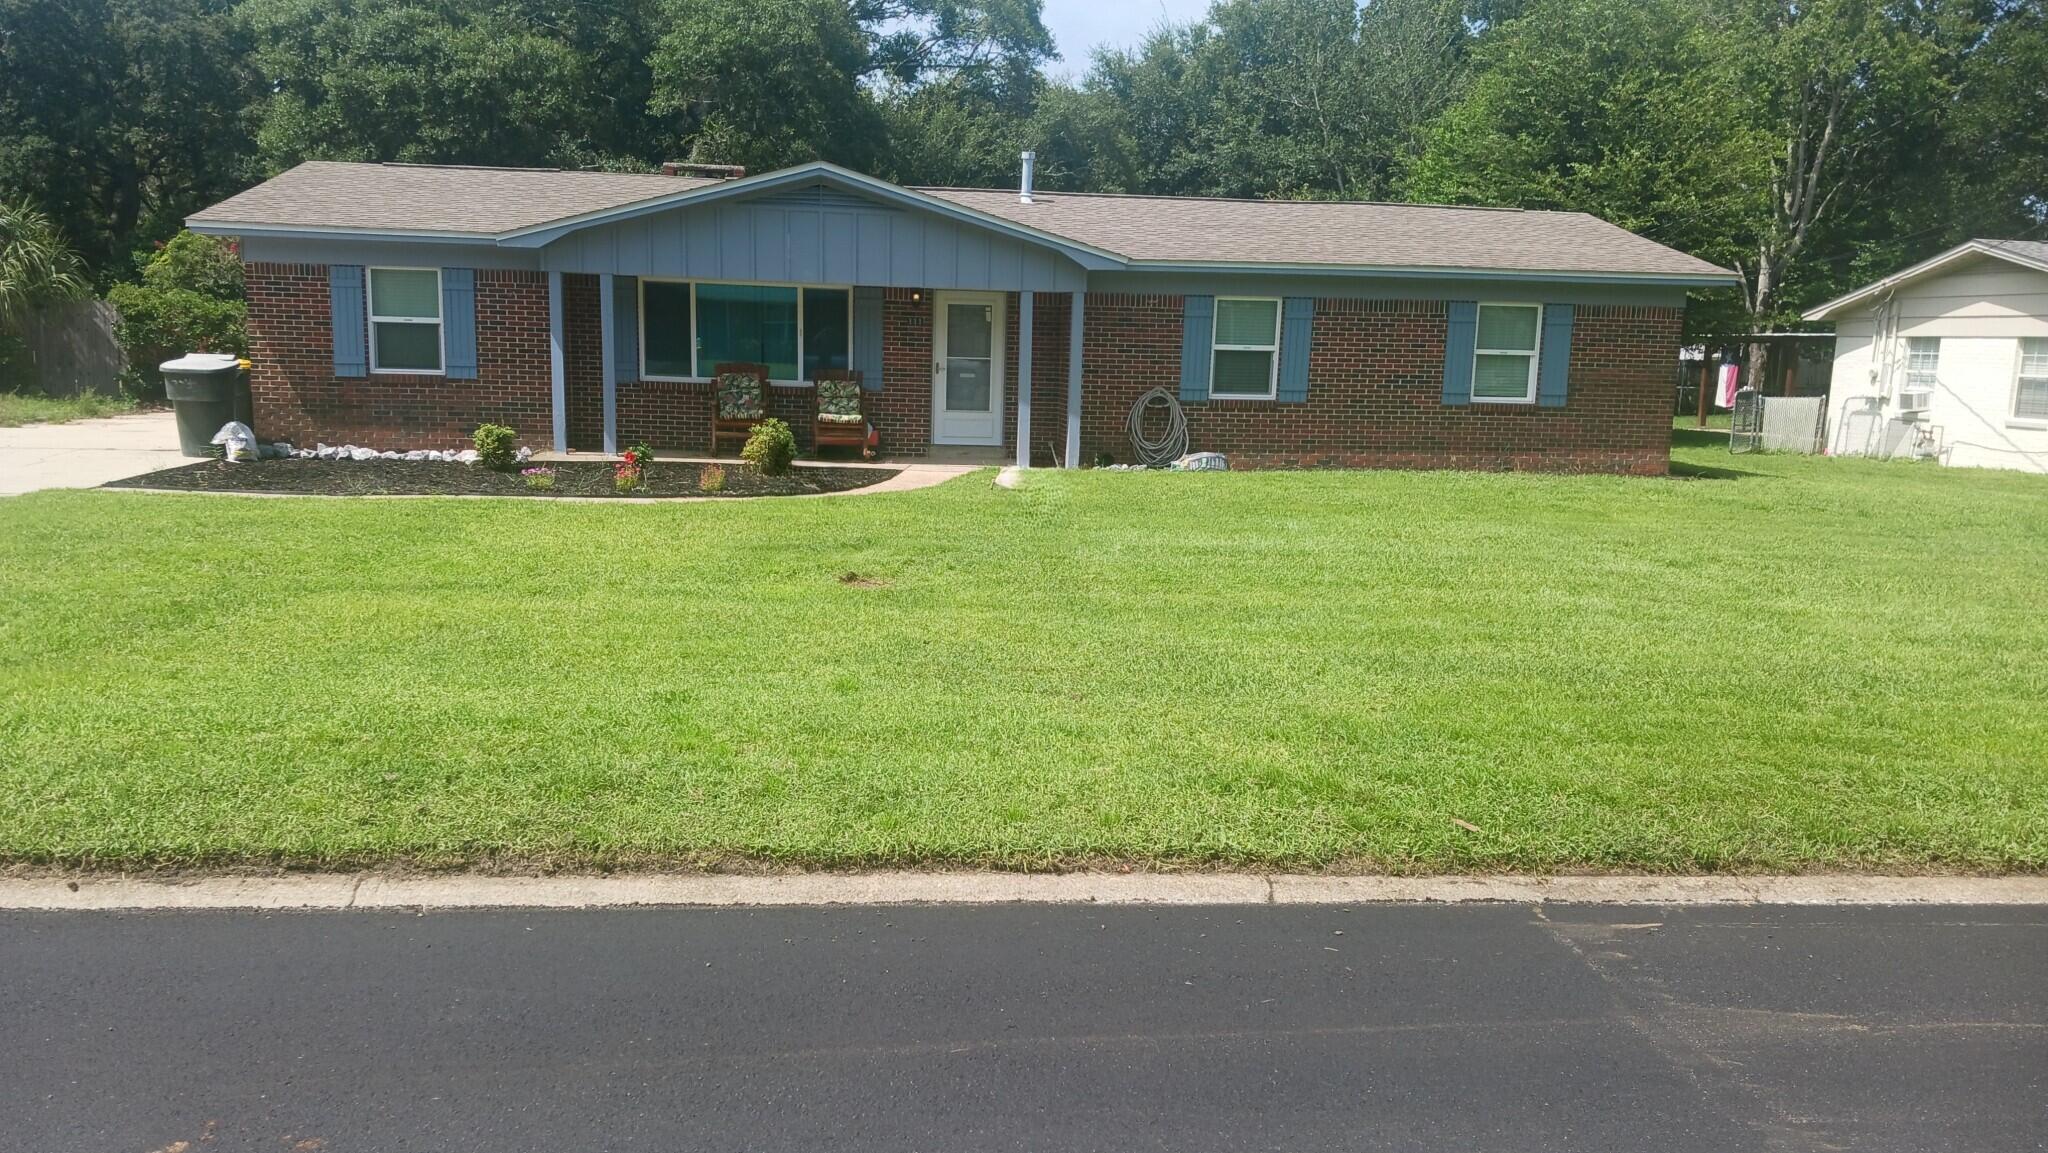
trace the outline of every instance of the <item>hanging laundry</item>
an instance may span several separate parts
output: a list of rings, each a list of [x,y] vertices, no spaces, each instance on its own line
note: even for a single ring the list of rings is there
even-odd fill
[[[1741,368],[1739,364],[1728,363],[1721,366],[1718,387],[1717,406],[1724,408],[1733,408],[1736,394],[1740,386]]]

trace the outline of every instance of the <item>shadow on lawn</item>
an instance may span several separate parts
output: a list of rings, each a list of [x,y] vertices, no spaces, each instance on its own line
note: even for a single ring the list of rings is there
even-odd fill
[[[1761,475],[1754,472],[1739,469],[1674,460],[1670,464],[1670,476],[1686,479],[1733,480]],[[1729,435],[1725,430],[1674,428],[1672,436],[1672,449],[1726,449]]]
[[[1673,460],[1669,467],[1669,475],[1676,478],[1694,480],[1735,480],[1762,475],[1751,471],[1698,464]]]

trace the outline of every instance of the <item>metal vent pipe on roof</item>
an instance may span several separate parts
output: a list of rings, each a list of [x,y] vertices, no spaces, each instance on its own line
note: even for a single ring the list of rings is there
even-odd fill
[[[1022,166],[1019,202],[1023,204],[1033,204],[1033,189],[1035,169],[1035,151],[1026,150],[1021,153]]]

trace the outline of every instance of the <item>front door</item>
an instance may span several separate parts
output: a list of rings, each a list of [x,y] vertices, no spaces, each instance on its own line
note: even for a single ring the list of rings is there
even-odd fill
[[[1004,298],[1001,294],[944,292],[935,296],[934,339],[934,391],[933,442],[939,444],[1002,445]]]

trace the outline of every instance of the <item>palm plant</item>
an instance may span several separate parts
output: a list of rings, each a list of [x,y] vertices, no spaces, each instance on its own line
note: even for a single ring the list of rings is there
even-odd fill
[[[11,330],[30,309],[47,302],[82,297],[91,291],[81,263],[49,218],[25,203],[8,204],[0,201],[0,331]]]

